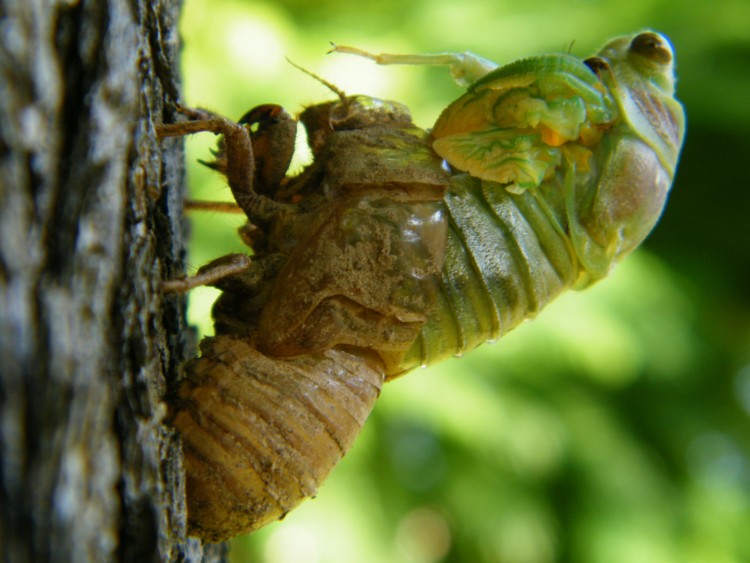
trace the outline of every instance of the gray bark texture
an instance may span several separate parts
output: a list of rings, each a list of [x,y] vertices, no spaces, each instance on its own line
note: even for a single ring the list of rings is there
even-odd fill
[[[182,217],[183,155],[179,141],[157,142],[154,124],[173,121],[174,102],[179,98],[177,0],[0,0],[0,560],[5,561],[220,561],[223,557],[223,546],[207,546],[187,537],[182,462],[178,437],[167,424],[164,398],[173,384],[178,367],[192,350],[182,299],[161,296],[159,279],[179,276],[184,266],[184,225]]]

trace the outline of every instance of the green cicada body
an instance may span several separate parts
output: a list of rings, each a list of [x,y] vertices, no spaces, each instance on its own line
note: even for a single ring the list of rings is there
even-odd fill
[[[468,173],[453,175],[445,200],[451,227],[442,276],[443,298],[404,361],[403,371],[473,349],[483,342],[497,338],[537,312],[567,287],[583,287],[607,275],[615,263],[641,243],[660,218],[671,185],[684,135],[685,120],[682,107],[674,98],[673,55],[668,41],[656,33],[646,32],[609,42],[597,56],[583,61],[567,55],[551,55],[523,60],[490,72],[472,84],[466,94],[445,109],[432,130],[433,149],[456,169]]]
[[[674,98],[673,53],[667,40],[654,32],[645,32],[611,41],[595,56],[583,61],[569,55],[554,54],[521,60],[499,68],[445,56],[370,56],[382,63],[451,63],[462,68],[454,74],[476,79],[464,95],[444,109],[431,132],[431,148],[454,169],[442,204],[448,227],[444,262],[433,293],[438,297],[418,337],[402,357],[398,350],[374,346],[386,363],[388,377],[470,350],[488,340],[494,340],[536,313],[561,292],[573,286],[580,288],[606,276],[616,262],[638,245],[653,228],[663,209],[674,174],[685,126],[683,108]],[[362,53],[345,47],[337,50]],[[346,343],[328,341],[327,346]]]
[[[256,130],[217,117],[163,128],[163,136],[205,130],[222,133],[225,139],[213,167],[225,173],[236,199],[254,226],[244,232],[255,253],[247,270],[210,281],[224,292],[214,308],[217,337],[202,345],[204,356],[189,363],[172,418],[185,443],[191,528],[195,533],[215,540],[250,531],[284,514],[314,490],[350,445],[375,400],[383,380],[472,349],[511,330],[568,288],[581,288],[605,276],[615,263],[643,241],[660,217],[672,182],[685,128],[683,109],[674,97],[673,52],[666,38],[649,31],[611,41],[594,57],[582,61],[566,54],[529,58],[500,68],[473,55],[373,56],[347,47],[336,50],[360,53],[384,63],[452,64],[453,74],[473,81],[465,94],[444,110],[430,133],[415,127],[405,107],[360,95],[310,107],[301,113],[315,161],[298,176],[286,178],[262,168],[273,159],[251,153],[263,146],[280,146],[270,124],[285,115],[275,109],[248,113],[266,116]],[[273,184],[252,189],[253,178],[272,178]]]

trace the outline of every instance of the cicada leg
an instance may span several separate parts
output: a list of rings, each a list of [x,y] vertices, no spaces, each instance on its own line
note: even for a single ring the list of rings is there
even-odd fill
[[[259,193],[275,198],[279,187],[284,179],[292,159],[295,148],[297,127],[297,121],[279,105],[273,104],[265,104],[253,108],[240,118],[238,123],[252,127],[251,138],[255,164],[255,190]]]
[[[244,212],[235,202],[198,200],[187,199],[184,202],[184,209],[187,211],[210,211],[214,212],[235,214]]]
[[[250,133],[254,164],[253,191],[278,201],[279,188],[284,180],[295,150],[297,121],[278,104],[264,104],[251,109],[240,118],[237,123],[246,126]],[[215,158],[211,161],[198,160],[201,164],[226,175],[228,163],[225,142],[221,139],[216,150],[212,152]]]
[[[225,157],[226,164],[221,171],[226,177],[236,202],[251,222],[258,224],[267,224],[290,212],[294,212],[294,207],[277,202],[254,191],[255,162],[249,130],[246,126],[204,110],[185,108],[180,107],[179,111],[189,117],[192,121],[156,126],[157,135],[161,138],[181,136],[201,132],[211,132],[223,136],[222,153]]]
[[[183,293],[200,286],[211,285],[215,285],[225,278],[235,276],[245,271],[251,267],[252,263],[250,256],[242,254],[229,254],[215,260],[204,266],[193,276],[170,280],[161,281],[161,290],[165,293]]]
[[[423,65],[433,65],[448,66],[452,76],[457,83],[463,86],[467,86],[497,68],[498,64],[470,52],[458,53],[412,54],[391,54],[385,53],[375,54],[353,47],[332,44],[331,52],[351,54],[367,58],[380,65],[402,64]]]

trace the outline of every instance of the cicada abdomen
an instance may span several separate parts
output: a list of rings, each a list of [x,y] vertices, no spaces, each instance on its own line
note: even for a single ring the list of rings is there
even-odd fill
[[[186,365],[188,376],[179,389],[173,422],[183,438],[190,533],[211,541],[218,541],[251,531],[282,517],[304,499],[315,495],[317,488],[353,443],[379,395],[383,379],[382,369],[372,367],[360,357],[336,349],[292,358],[274,358],[261,354],[251,343],[225,336],[202,341],[202,356]]]

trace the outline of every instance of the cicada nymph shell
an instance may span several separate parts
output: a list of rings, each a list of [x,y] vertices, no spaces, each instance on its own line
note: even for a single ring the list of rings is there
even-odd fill
[[[223,289],[213,311],[217,336],[202,342],[201,357],[188,363],[173,406],[172,424],[183,434],[190,533],[215,541],[247,533],[281,517],[316,490],[351,445],[375,402],[386,374],[394,368],[415,340],[436,300],[447,230],[441,202],[449,176],[429,146],[427,133],[413,126],[408,111],[399,104],[343,95],[339,101],[310,107],[300,116],[308,131],[315,161],[297,177],[284,179],[266,170],[269,155],[252,154],[277,133],[269,129],[272,121],[281,118],[292,142],[294,136],[281,112],[267,105],[246,114],[245,123],[234,123],[209,113],[187,110],[193,121],[184,124],[189,130],[206,130],[223,133],[215,161],[207,164],[226,175],[236,198],[253,225],[245,231],[254,253],[246,269],[235,254],[222,258],[202,269],[197,278]],[[162,136],[181,134],[182,124],[162,128]],[[244,126],[257,117],[261,122],[254,132]]]

